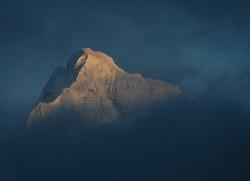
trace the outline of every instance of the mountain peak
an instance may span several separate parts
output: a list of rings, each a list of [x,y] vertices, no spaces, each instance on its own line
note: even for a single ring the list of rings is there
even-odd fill
[[[81,58],[82,59],[85,59],[85,65],[84,65],[86,69],[92,68],[96,68],[100,67],[104,69],[106,69],[106,71],[111,71],[112,69],[116,69],[122,72],[125,72],[117,66],[114,62],[112,58],[113,57],[111,57],[104,53],[99,51],[94,51],[90,48],[83,48],[84,55],[80,58],[80,62],[82,62]]]
[[[82,48],[83,52],[87,54],[89,53],[93,53],[94,51],[90,48]]]
[[[103,52],[95,51],[89,48],[85,48],[76,54],[67,65],[67,68],[60,67],[56,69],[45,86],[40,96],[38,105],[31,111],[28,121],[28,127],[35,127],[49,118],[64,114],[72,111],[78,114],[81,120],[88,120],[93,123],[98,124],[113,121],[120,117],[126,113],[132,112],[138,108],[173,97],[181,95],[182,91],[176,86],[159,80],[155,80],[144,78],[139,74],[131,74],[124,71],[115,64],[112,58]]]

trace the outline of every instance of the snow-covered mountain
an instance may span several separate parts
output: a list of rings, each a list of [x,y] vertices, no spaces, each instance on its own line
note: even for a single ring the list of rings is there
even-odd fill
[[[54,72],[44,88],[39,99],[39,103],[30,113],[28,121],[28,127],[31,128],[38,126],[56,115],[64,114],[68,112],[77,114],[82,121],[88,120],[94,124],[102,124],[116,120],[124,114],[127,114],[147,105],[161,101],[166,100],[171,97],[175,97],[183,94],[179,87],[159,80],[155,80],[144,78],[139,74],[131,74],[124,71],[115,64],[112,58],[102,52],[94,51],[89,48],[86,48],[76,54],[68,64],[66,68],[59,67]]]

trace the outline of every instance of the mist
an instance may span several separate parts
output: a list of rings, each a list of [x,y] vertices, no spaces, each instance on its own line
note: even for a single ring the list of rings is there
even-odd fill
[[[2,82],[0,86],[0,177],[4,180],[125,180],[228,180],[249,181],[250,126],[249,101],[250,97],[249,58],[250,24],[249,1],[201,1],[194,0],[187,2],[181,0],[175,1],[163,1],[159,0],[149,1],[138,0],[122,2],[114,1],[64,1],[1,1],[0,12],[0,49],[0,75]],[[61,128],[36,130],[27,130],[27,122],[28,114],[36,104],[43,88],[56,67],[65,66],[74,52],[85,47],[102,51],[113,57],[115,62],[126,71],[133,73],[138,72],[145,77],[158,79],[178,85],[190,98],[178,100],[150,108],[142,114],[134,115],[120,122],[96,128],[83,127],[75,129],[78,120],[69,114],[67,118],[59,120],[63,123],[71,123],[71,130],[69,125],[61,124]]]

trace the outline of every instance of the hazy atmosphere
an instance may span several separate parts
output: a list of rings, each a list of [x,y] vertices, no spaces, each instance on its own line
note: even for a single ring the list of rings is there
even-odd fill
[[[250,179],[250,112],[250,61],[249,57],[250,47],[250,3],[244,0],[198,1],[139,0],[117,1],[77,0],[33,1],[2,0],[0,4],[0,54],[1,58],[0,75],[2,82],[0,88],[0,142],[1,146],[0,157],[0,176],[7,180],[134,180],[173,180],[212,181],[210,180],[226,181],[233,180],[246,181]],[[36,104],[43,88],[56,67],[66,65],[72,54],[86,46],[108,54],[114,59],[115,63],[128,72],[139,73],[145,77],[157,79],[178,85],[191,98],[152,108],[142,116],[134,117],[128,121],[131,125],[116,123],[98,130],[84,130],[83,140],[78,140],[56,137],[54,141],[40,133],[33,138],[33,131],[26,130],[26,121],[29,113]]]

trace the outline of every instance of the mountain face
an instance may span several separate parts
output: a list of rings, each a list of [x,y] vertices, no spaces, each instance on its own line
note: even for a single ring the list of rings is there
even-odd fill
[[[81,120],[87,120],[94,124],[101,124],[116,120],[124,114],[132,112],[141,107],[181,95],[182,91],[176,86],[162,81],[143,78],[140,74],[131,74],[126,72],[117,66],[111,57],[101,52],[94,51],[89,48],[85,48],[74,56],[68,64],[66,68],[58,67],[54,72],[44,88],[39,99],[39,103],[37,105],[31,112],[28,119],[28,127],[31,128],[35,127],[49,119],[61,114],[74,113],[78,115]]]

